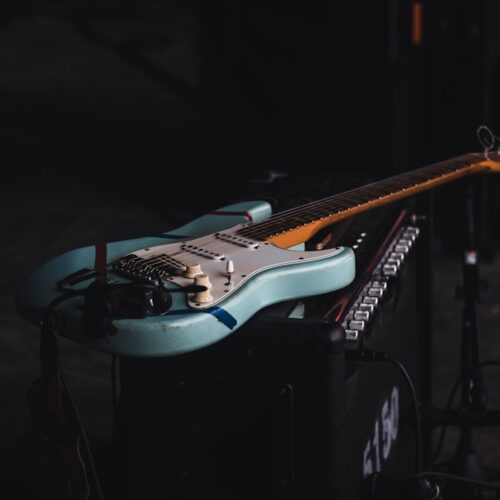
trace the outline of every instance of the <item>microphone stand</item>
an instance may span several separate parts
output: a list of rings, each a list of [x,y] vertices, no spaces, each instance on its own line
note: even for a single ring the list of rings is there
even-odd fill
[[[460,412],[463,416],[479,416],[485,414],[487,397],[481,371],[479,355],[479,335],[477,325],[476,305],[480,299],[480,290],[478,270],[478,256],[474,215],[474,210],[477,184],[471,180],[466,187],[465,203],[466,243],[463,258],[463,286],[457,290],[463,301],[460,375],[462,380],[461,393],[462,408]],[[457,474],[477,480],[484,480],[484,474],[479,460],[475,453],[474,446],[474,431],[469,418],[464,418],[460,426],[460,438],[450,468]]]
[[[463,259],[463,285],[457,288],[457,298],[463,300],[460,362],[461,406],[459,410],[428,408],[424,416],[429,427],[444,425],[453,425],[460,428],[460,436],[452,461],[446,464],[447,473],[430,471],[407,477],[398,477],[377,473],[370,476],[367,483],[368,499],[373,500],[434,500],[438,499],[449,500],[474,499],[481,500],[500,498],[500,483],[491,483],[485,482],[483,467],[474,447],[474,429],[478,427],[491,426],[500,427],[500,410],[488,410],[486,389],[483,382],[479,352],[479,335],[477,324],[476,306],[480,301],[480,284],[478,268],[478,252],[474,212],[477,184],[471,179],[466,187],[465,200],[465,241]]]

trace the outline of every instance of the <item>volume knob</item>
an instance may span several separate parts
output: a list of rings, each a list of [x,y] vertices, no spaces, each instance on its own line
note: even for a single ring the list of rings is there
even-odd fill
[[[205,303],[212,302],[213,298],[210,292],[210,288],[213,288],[209,278],[206,274],[201,274],[196,276],[194,284],[196,286],[203,286],[207,288],[205,291],[199,292],[194,295],[193,301],[199,303]]]
[[[184,271],[184,276],[187,278],[196,278],[194,277],[203,273],[203,272],[200,264],[195,264],[193,265],[188,265],[185,272]]]
[[[207,288],[211,288],[213,286],[212,285],[207,274],[198,274],[195,278],[194,285],[197,286],[203,286]]]

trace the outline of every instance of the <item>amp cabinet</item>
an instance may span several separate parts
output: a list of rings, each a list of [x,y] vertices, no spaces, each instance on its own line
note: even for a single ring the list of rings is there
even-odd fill
[[[280,304],[262,310],[237,331],[212,346],[187,354],[161,359],[120,358],[121,389],[116,434],[120,455],[120,498],[159,498],[201,500],[225,499],[244,500],[263,498],[304,500],[313,498],[356,500],[364,498],[364,478],[372,472],[381,471],[402,475],[415,473],[415,415],[408,383],[394,365],[384,362],[361,363],[350,361],[346,353],[363,347],[385,351],[406,366],[420,398],[426,388],[421,359],[426,352],[423,278],[421,265],[423,237],[407,205],[396,205],[366,213],[321,234],[313,244],[348,245],[355,248],[358,269],[356,281],[343,291]],[[404,254],[396,265],[394,254]]]
[[[338,455],[341,443],[344,397],[344,349],[342,328],[325,323],[298,320],[267,321],[256,329],[249,326],[233,337],[205,350],[173,359],[153,361],[122,359],[121,437],[123,441],[124,493],[127,498],[157,498],[160,494],[166,498],[198,499],[311,498],[310,494],[333,491],[338,483],[342,457]]]

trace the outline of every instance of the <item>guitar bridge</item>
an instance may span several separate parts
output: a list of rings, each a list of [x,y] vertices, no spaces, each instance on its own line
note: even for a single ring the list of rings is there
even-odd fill
[[[167,279],[172,276],[177,276],[182,274],[187,267],[175,259],[165,254],[157,255],[147,258],[140,257],[134,254],[131,254],[124,257],[113,264],[113,270],[130,278],[134,278],[149,281],[156,281],[158,278],[163,279]]]

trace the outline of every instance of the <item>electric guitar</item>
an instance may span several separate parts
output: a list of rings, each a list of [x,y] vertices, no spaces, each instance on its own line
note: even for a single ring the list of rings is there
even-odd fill
[[[156,236],[94,245],[70,251],[46,263],[25,280],[17,294],[18,311],[27,319],[39,324],[50,306],[59,315],[61,334],[91,348],[116,354],[146,357],[175,355],[196,350],[215,343],[235,331],[260,309],[277,302],[334,291],[350,284],[355,277],[355,258],[351,248],[339,247],[315,251],[304,251],[303,244],[324,227],[343,219],[471,174],[500,170],[498,155],[467,154],[272,215],[268,202],[247,202],[232,205],[203,216],[176,230]]]

